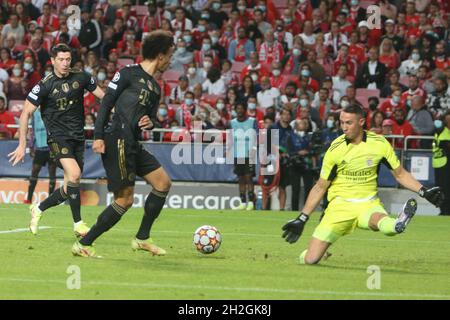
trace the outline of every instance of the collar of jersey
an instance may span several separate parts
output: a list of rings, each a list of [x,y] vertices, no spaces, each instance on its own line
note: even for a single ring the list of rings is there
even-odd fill
[[[364,129],[363,134],[362,142],[367,142],[367,134],[365,130]],[[351,142],[346,136],[345,139],[347,145],[351,143]]]

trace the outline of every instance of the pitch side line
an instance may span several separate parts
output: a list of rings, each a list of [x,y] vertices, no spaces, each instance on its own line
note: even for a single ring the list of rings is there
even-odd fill
[[[4,231],[0,231],[0,234],[8,234],[24,232],[29,232],[29,228],[20,228],[18,229],[8,230]],[[37,228],[40,230],[49,229],[53,227],[46,226],[42,226]]]
[[[197,289],[202,290],[225,291],[250,292],[283,293],[290,293],[322,295],[341,296],[351,296],[394,297],[403,297],[446,299],[450,299],[450,295],[439,294],[419,293],[403,293],[363,292],[328,291],[314,290],[288,289],[261,288],[259,287],[226,287],[191,285],[169,284],[154,284],[150,283],[146,284],[140,283],[120,282],[98,281],[82,281],[81,285],[102,286],[131,287],[171,289]],[[0,282],[17,282],[40,283],[52,283],[65,285],[67,281],[55,280],[24,279],[14,278],[0,278]]]

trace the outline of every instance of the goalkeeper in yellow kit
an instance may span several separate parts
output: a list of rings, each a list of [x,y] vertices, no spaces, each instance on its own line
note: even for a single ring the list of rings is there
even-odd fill
[[[417,201],[412,198],[408,200],[397,218],[389,217],[377,195],[377,178],[379,164],[384,163],[390,169],[396,179],[401,185],[425,198],[437,207],[443,200],[443,194],[438,186],[426,190],[413,176],[402,167],[390,143],[382,136],[364,130],[365,119],[363,110],[358,106],[351,105],[341,112],[340,121],[344,134],[333,141],[325,155],[319,179],[309,194],[304,207],[300,215],[283,226],[283,237],[290,243],[294,243],[298,240],[309,217],[321,200],[327,190],[329,203],[322,220],[315,230],[307,250],[303,251],[300,256],[300,264],[315,264],[319,262],[327,250],[339,237],[351,233],[356,227],[367,230],[380,231],[386,235],[392,236],[403,232],[417,210]]]

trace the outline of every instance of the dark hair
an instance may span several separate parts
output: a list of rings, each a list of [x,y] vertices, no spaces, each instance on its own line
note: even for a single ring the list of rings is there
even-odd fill
[[[247,110],[247,103],[243,101],[239,101],[237,102],[236,103],[234,109],[236,110],[238,106],[242,106],[246,112]]]
[[[362,117],[366,116],[365,115],[365,112],[362,107],[358,106],[360,105],[352,104],[343,109],[343,112],[349,113],[356,114]]]
[[[63,43],[59,43],[51,48],[51,55],[54,59],[56,57],[59,52],[71,52],[71,50],[69,46],[67,44]]]
[[[151,32],[143,41],[142,46],[142,54],[144,59],[152,60],[156,59],[159,54],[167,54],[174,45],[173,37],[171,33],[160,30]]]
[[[377,110],[372,114],[371,119],[371,126],[369,127],[374,128],[375,126],[375,119],[378,114],[381,114],[384,121],[385,117],[386,118],[384,113],[380,110]]]
[[[207,76],[207,78],[213,83],[214,83],[220,79],[221,75],[219,68],[213,67],[208,71]]]

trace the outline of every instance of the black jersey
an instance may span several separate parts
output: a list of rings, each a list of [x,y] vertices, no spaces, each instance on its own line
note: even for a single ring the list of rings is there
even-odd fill
[[[60,78],[53,72],[41,80],[36,84],[28,95],[27,100],[36,106],[40,106],[42,117],[47,130],[48,138],[56,137],[77,140],[84,140],[84,107],[83,102],[85,89],[91,92],[97,88],[96,80],[88,73],[73,68],[66,77]]]
[[[143,69],[140,64],[133,64],[125,67],[115,74],[112,80],[109,84],[100,108],[95,126],[95,139],[103,139],[104,130],[107,123],[110,110],[115,106],[115,111],[111,126],[112,130],[122,130],[127,138],[139,140],[141,136],[141,130],[138,125],[139,121],[143,116],[148,115],[154,124],[156,121],[156,115],[161,95],[161,90],[159,85],[156,80]]]

